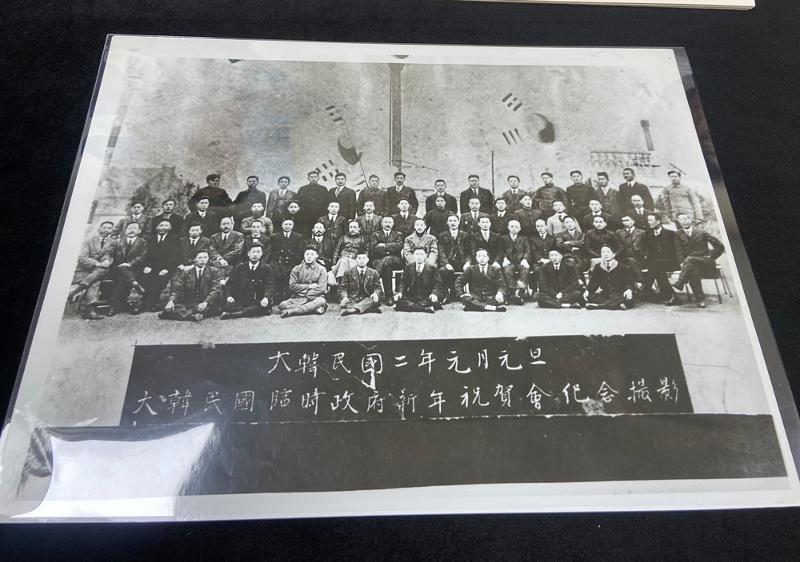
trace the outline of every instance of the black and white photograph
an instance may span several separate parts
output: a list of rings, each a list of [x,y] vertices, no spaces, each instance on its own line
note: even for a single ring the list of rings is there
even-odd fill
[[[730,208],[684,50],[665,48],[522,48],[330,43],[110,36],[51,267],[0,446],[0,515],[11,521],[213,519],[388,514],[688,509],[798,505],[800,497],[796,464],[797,414],[775,390],[784,375],[779,357],[761,349],[765,332],[750,315],[757,289],[742,282],[747,259]]]

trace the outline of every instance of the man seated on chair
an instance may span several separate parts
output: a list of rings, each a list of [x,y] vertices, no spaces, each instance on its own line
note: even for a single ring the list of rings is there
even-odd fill
[[[540,308],[581,308],[584,301],[579,288],[579,280],[577,271],[572,265],[563,260],[561,252],[557,249],[552,249],[549,253],[550,262],[544,265],[540,272],[539,279],[539,291],[533,296]]]
[[[455,290],[459,295],[465,311],[489,311],[506,312],[505,299],[506,284],[500,267],[494,264],[489,265],[489,255],[487,249],[480,249],[476,251],[475,263],[465,268],[463,272],[455,282]]]
[[[438,240],[440,272],[445,293],[442,304],[458,298],[460,293],[456,292],[454,285],[456,277],[456,273],[464,270],[465,265],[470,259],[471,240],[467,232],[459,230],[459,216],[451,214],[447,220],[447,230],[439,235]]]
[[[230,275],[234,267],[242,261],[242,256],[244,244],[244,235],[233,230],[233,221],[231,217],[223,217],[220,222],[220,231],[211,236],[212,252],[212,265],[221,269],[225,278]]]
[[[141,276],[141,283],[145,292],[140,304],[132,309],[132,313],[138,313],[143,311],[154,312],[161,309],[160,302],[161,294],[181,263],[183,256],[180,240],[172,236],[172,222],[167,218],[162,218],[156,228],[156,234],[148,240],[148,250]]]
[[[225,301],[221,318],[222,320],[235,318],[264,316],[270,315],[273,303],[275,284],[274,274],[271,266],[263,260],[263,248],[259,245],[253,245],[248,252],[247,262],[236,264],[224,288]]]
[[[327,234],[323,223],[316,222],[312,229],[311,235],[306,242],[306,247],[312,247],[317,250],[318,255],[317,262],[328,270],[332,270],[334,254],[336,248],[331,238]]]
[[[391,297],[394,293],[392,282],[392,278],[394,270],[403,270],[402,252],[404,240],[401,234],[393,229],[394,219],[390,216],[383,216],[381,223],[381,229],[374,233],[370,245],[370,255],[373,268],[377,271],[382,281],[383,289],[387,305],[394,304]]]
[[[600,250],[601,258],[591,271],[589,284],[584,294],[587,304],[587,309],[625,310],[633,306],[633,284],[632,277],[627,267],[616,259],[614,250],[611,246],[603,245]]]
[[[210,239],[203,235],[203,226],[197,222],[188,226],[188,235],[180,239],[182,258],[180,269],[185,269],[192,268],[194,263],[194,258],[200,249],[206,250],[210,256],[213,254],[213,247]]]
[[[342,316],[357,314],[364,314],[372,312],[380,313],[380,303],[382,299],[381,281],[377,271],[366,266],[370,258],[366,250],[360,250],[355,259],[356,266],[345,272],[339,285],[341,298],[340,305]]]
[[[196,252],[193,266],[178,272],[172,279],[169,299],[163,310],[157,315],[161,319],[168,320],[199,321],[218,314],[222,295],[221,288],[222,272],[216,268],[208,265],[209,259],[209,252],[205,249],[201,249]]]
[[[682,291],[687,283],[691,288],[698,307],[705,308],[706,304],[702,286],[703,273],[715,275],[716,260],[725,250],[724,245],[715,237],[698,227],[693,225],[695,218],[684,212],[679,212],[676,217],[680,227],[676,234],[676,252],[681,265],[681,271],[677,281],[672,285],[676,289]]]
[[[115,225],[110,221],[103,221],[98,227],[98,233],[87,240],[83,243],[78,259],[78,264],[73,279],[73,285],[69,293],[69,301],[79,300],[78,309],[83,318],[93,320],[102,319],[102,316],[97,313],[96,306],[99,299],[99,281],[107,279],[112,262],[111,254],[113,245],[111,234]]]
[[[326,269],[316,261],[317,253],[315,249],[310,247],[305,250],[302,263],[291,270],[288,287],[289,298],[281,302],[278,306],[281,318],[292,316],[315,314],[323,315],[327,310],[328,306],[325,297],[327,290],[327,281],[328,277]]]
[[[574,267],[578,273],[586,272],[587,267],[584,263],[583,258],[583,246],[585,242],[585,234],[578,228],[576,219],[571,216],[566,216],[564,220],[564,228],[559,235],[556,236],[556,247],[563,256],[563,261]]]
[[[513,219],[508,222],[508,234],[501,237],[499,255],[497,261],[501,264],[504,277],[509,293],[509,302],[516,304],[522,304],[527,290],[530,272],[531,246],[528,238],[524,237],[520,234],[520,224],[518,220]]]
[[[427,256],[427,263],[435,267],[438,262],[438,241],[434,235],[426,233],[427,226],[424,220],[417,218],[414,224],[414,232],[407,236],[404,241],[403,256],[407,264],[414,263],[414,252],[416,248],[421,248],[425,249]]]
[[[441,277],[437,268],[427,262],[427,253],[425,247],[417,247],[414,251],[414,261],[406,265],[403,273],[400,292],[395,295],[396,311],[413,312],[422,312],[433,313],[441,300],[442,290]]]
[[[335,244],[338,244],[339,239],[347,233],[348,223],[346,218],[339,214],[339,203],[335,201],[331,201],[328,205],[328,213],[318,218],[316,222],[321,222],[325,227],[326,231]]]
[[[645,295],[653,293],[652,289],[654,282],[657,284],[660,297],[667,307],[679,304],[669,280],[670,273],[680,268],[676,253],[675,232],[663,227],[661,215],[652,211],[647,214],[648,227],[645,233],[644,242],[646,272],[643,272],[643,291]],[[635,194],[632,199],[639,197]]]
[[[360,225],[357,220],[353,219],[348,223],[348,233],[340,238],[335,251],[333,260],[334,266],[330,272],[328,281],[329,285],[337,285],[347,271],[356,266],[356,258],[359,253],[364,252],[368,252],[368,240],[360,233]]]
[[[131,222],[126,228],[123,236],[118,239],[111,250],[112,265],[111,270],[111,276],[113,281],[110,299],[111,308],[108,314],[110,316],[127,309],[131,288],[141,295],[145,293],[144,289],[138,281],[140,277],[148,251],[147,242],[141,235],[141,228],[139,223]]]
[[[532,273],[529,279],[529,284],[535,293],[538,283],[539,273],[544,265],[549,262],[549,251],[556,248],[556,238],[547,231],[545,220],[540,218],[536,221],[535,225],[536,233],[529,238],[531,249],[531,261]]]
[[[644,240],[644,231],[635,226],[635,221],[631,213],[627,212],[622,214],[620,219],[623,227],[616,232],[620,245],[617,255],[617,259],[622,261],[629,269],[637,288],[641,288],[642,276],[642,269],[645,263]]]

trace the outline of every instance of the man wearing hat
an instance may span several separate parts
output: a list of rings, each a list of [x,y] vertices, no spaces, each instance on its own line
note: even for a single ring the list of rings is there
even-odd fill
[[[195,211],[197,201],[203,197],[209,198],[209,205],[212,210],[218,211],[222,211],[232,204],[230,197],[224,189],[220,188],[220,174],[209,174],[206,178],[207,185],[197,190],[188,201],[188,205],[191,211]]]

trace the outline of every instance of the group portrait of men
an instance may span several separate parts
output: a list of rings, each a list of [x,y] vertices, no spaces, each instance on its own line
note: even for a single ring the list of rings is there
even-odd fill
[[[436,179],[433,193],[421,201],[401,170],[395,173],[391,187],[381,188],[378,176],[372,174],[359,192],[349,187],[345,173],[335,173],[333,188],[319,184],[319,171],[309,171],[306,184],[293,191],[289,176],[282,176],[268,193],[259,189],[259,177],[249,176],[246,188],[231,198],[215,173],[185,203],[189,212],[179,215],[175,198],[163,199],[158,213],[149,212],[142,202],[133,201],[126,216],[116,222],[104,221],[82,246],[69,297],[84,319],[96,320],[122,313],[156,312],[161,319],[199,321],[212,316],[228,319],[278,314],[282,317],[327,313],[329,302],[338,303],[341,316],[380,313],[385,306],[399,311],[433,313],[449,302],[461,302],[465,311],[506,311],[508,306],[536,302],[540,308],[630,309],[638,301],[659,301],[668,306],[680,304],[687,285],[698,308],[706,306],[701,279],[714,274],[724,245],[706,230],[701,197],[692,188],[682,184],[680,171],[669,171],[669,182],[655,202],[649,187],[637,181],[633,168],[624,168],[620,185],[612,188],[608,173],[598,172],[594,184],[575,169],[570,174],[572,184],[565,188],[554,185],[552,172],[541,173],[541,187],[524,190],[517,175],[507,176],[508,187],[499,197],[480,185],[479,175],[469,174],[466,188],[456,195],[448,192],[446,180]]]

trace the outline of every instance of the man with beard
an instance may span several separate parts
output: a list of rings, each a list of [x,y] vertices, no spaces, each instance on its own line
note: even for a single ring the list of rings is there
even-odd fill
[[[402,279],[400,292],[395,297],[397,311],[408,312],[422,312],[433,313],[441,298],[442,288],[441,278],[438,269],[428,261],[425,247],[418,247],[414,250],[413,261],[405,266]]]
[[[381,229],[373,234],[370,246],[371,253],[370,257],[374,268],[378,273],[383,283],[384,294],[388,304],[392,303],[391,296],[394,292],[392,285],[392,272],[403,268],[403,260],[401,255],[405,238],[398,232],[393,229],[394,221],[392,217],[385,216],[382,220]]]
[[[360,253],[364,252],[366,253],[369,245],[367,239],[361,234],[359,223],[355,220],[351,220],[348,225],[348,233],[339,239],[334,255],[333,263],[335,264],[330,272],[329,285],[336,285],[348,270],[356,266],[356,256]]]
[[[177,273],[170,284],[171,289],[168,301],[158,317],[165,320],[201,321],[205,318],[212,317],[219,313],[222,275],[220,271],[208,265],[209,257],[208,251],[201,249],[194,256],[193,265]]]
[[[399,206],[400,201],[404,199],[408,202],[409,210],[412,215],[416,215],[419,204],[416,193],[411,187],[405,185],[406,175],[402,172],[397,171],[394,175],[395,185],[387,189],[384,200],[385,204],[384,215],[393,215]]]
[[[306,247],[310,247],[316,250],[318,255],[317,262],[330,271],[333,265],[334,254],[336,247],[334,243],[326,233],[324,225],[318,222],[313,226],[311,236],[306,243]]]
[[[549,262],[543,266],[539,274],[539,288],[534,297],[540,308],[580,308],[583,303],[583,298],[579,289],[578,273],[570,264],[562,262],[562,254],[556,249],[551,249],[549,253]]]
[[[148,241],[148,249],[141,275],[141,284],[144,289],[144,295],[140,304],[132,309],[132,313],[138,313],[142,311],[156,311],[160,309],[159,301],[162,293],[178,267],[182,262],[183,255],[180,240],[172,236],[171,224],[168,218],[162,218],[156,227],[156,233]]]
[[[297,194],[288,188],[291,180],[288,176],[281,176],[278,180],[278,188],[274,189],[269,192],[267,203],[265,209],[266,216],[275,224],[280,224],[284,215],[287,211],[289,205],[295,198]]]
[[[296,196],[296,200],[299,206],[299,213],[298,220],[305,230],[307,228],[309,232],[300,232],[300,234],[305,235],[309,233],[311,228],[326,211],[329,201],[329,195],[327,189],[318,183],[319,175],[317,171],[313,170],[308,173],[308,184],[304,185],[299,188]]]
[[[357,254],[355,261],[356,265],[345,273],[341,280],[340,287],[341,301],[340,299],[341,316],[346,316],[354,314],[364,314],[372,312],[380,313],[380,303],[382,299],[381,282],[377,271],[366,266],[369,260],[368,252],[362,251]]]
[[[456,214],[458,213],[458,202],[455,197],[447,193],[446,192],[447,187],[444,179],[437,179],[434,184],[434,193],[426,198],[426,203],[425,208],[426,214],[437,207],[436,198],[440,196],[444,198],[444,208],[449,212]]]
[[[485,249],[479,249],[476,254],[474,264],[464,269],[463,273],[459,276],[455,283],[455,290],[459,295],[465,311],[506,312],[504,292],[506,288],[500,267],[493,265],[489,265],[489,255]]]
[[[459,218],[452,214],[447,218],[447,230],[439,235],[437,239],[438,243],[440,272],[445,293],[443,304],[459,297],[460,293],[455,291],[454,284],[457,272],[463,271],[466,263],[470,261],[471,238],[469,234],[459,229]]]
[[[364,214],[366,202],[371,201],[373,205],[374,212],[381,213],[385,211],[385,191],[379,187],[379,177],[373,174],[369,176],[367,186],[358,193],[356,206],[358,215]]]
[[[72,302],[82,293],[79,299],[78,308],[83,318],[92,320],[103,319],[96,311],[96,306],[99,299],[99,281],[107,279],[112,262],[112,249],[114,241],[111,236],[114,226],[111,221],[104,221],[98,227],[97,235],[91,237],[83,243],[78,259],[78,264],[72,281],[73,285],[69,293],[69,298]]]
[[[220,269],[225,277],[229,276],[234,268],[242,259],[245,235],[233,230],[233,220],[229,217],[224,217],[220,222],[220,231],[211,236],[211,242],[212,248],[211,253],[212,265]],[[254,206],[259,205],[261,203],[255,203]]]
[[[225,301],[221,318],[223,320],[236,318],[264,316],[270,315],[273,302],[274,280],[272,267],[262,260],[263,251],[261,246],[255,245],[250,248],[247,255],[247,261],[239,264],[234,268],[224,288]]]
[[[126,309],[131,288],[141,295],[145,292],[138,279],[141,274],[148,251],[146,240],[140,236],[140,227],[139,223],[131,222],[127,227],[123,237],[119,238],[113,246],[111,252],[112,266],[111,271],[112,283],[111,295],[109,300],[111,307],[108,315],[111,316]]]
[[[208,198],[210,210],[221,214],[228,213],[232,202],[226,191],[220,187],[220,174],[209,174],[206,178],[207,185],[197,190],[188,201],[188,206],[191,212],[196,209],[198,201],[202,198]]]

